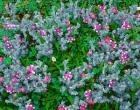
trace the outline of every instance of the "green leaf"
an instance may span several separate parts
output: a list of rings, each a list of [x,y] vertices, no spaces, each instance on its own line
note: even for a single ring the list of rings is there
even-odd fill
[[[4,64],[8,65],[12,64],[12,59],[9,57],[5,57],[4,60]]]

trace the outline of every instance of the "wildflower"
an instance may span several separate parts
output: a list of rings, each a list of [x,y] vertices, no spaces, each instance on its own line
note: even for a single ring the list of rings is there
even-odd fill
[[[83,17],[83,21],[84,23],[88,23],[88,18],[87,17]]]
[[[73,27],[68,27],[67,29],[70,34],[73,30]]]
[[[95,24],[94,26],[94,30],[95,32],[99,32],[100,28],[101,30],[101,25],[99,24]]]
[[[116,48],[117,45],[115,41],[112,41],[111,44],[112,48]]]
[[[21,93],[26,93],[25,89],[21,87],[19,89],[20,94]]]
[[[28,65],[26,69],[28,73],[32,73],[35,74],[35,66],[34,65],[30,65],[29,67]]]
[[[6,23],[5,25],[4,23],[2,26],[3,29],[6,29],[7,27]]]
[[[118,12],[118,11],[117,7],[113,7],[112,9],[112,13],[117,14]]]
[[[14,83],[18,82],[17,81],[17,78],[15,77],[13,78],[12,78],[11,82]]]
[[[48,75],[46,75],[43,80],[45,83],[50,83],[51,79]]]
[[[8,27],[10,29],[14,29],[15,28],[15,24],[9,24]]]
[[[104,40],[105,42],[110,44],[112,41],[110,38],[111,37],[105,37]]]
[[[88,52],[88,56],[90,56],[90,58],[93,54],[93,53],[90,49]]]
[[[54,57],[52,57],[52,61],[55,62],[56,62],[56,58]]]
[[[105,30],[109,30],[109,26],[107,25],[105,25],[104,28]]]
[[[131,29],[131,26],[127,23],[124,21],[122,25],[123,28],[128,30]]]
[[[34,24],[32,27],[32,30],[36,30],[37,28]]]
[[[92,19],[95,19],[96,18],[96,14],[92,13],[89,14]]]
[[[70,42],[70,43],[75,41],[75,38],[73,37],[68,37],[68,42]]]
[[[80,10],[80,14],[83,14],[84,12],[84,10]]]
[[[90,90],[86,90],[84,94],[85,97],[90,97],[92,93],[92,91]]]
[[[101,5],[99,5],[99,7],[102,13],[106,13],[105,7]]]
[[[14,88],[11,86],[6,86],[6,91],[11,94],[14,92]]]
[[[26,106],[26,110],[34,110],[36,108],[31,104],[27,104]]]
[[[57,110],[68,110],[64,105],[60,105]]]
[[[63,75],[64,80],[70,81],[73,77],[72,73],[70,72],[65,72],[64,77]]]
[[[120,56],[120,60],[123,64],[128,62],[129,60],[129,56],[127,51],[122,51]]]
[[[85,73],[83,72],[81,73],[80,74],[81,79],[82,78],[85,77]]]
[[[110,80],[109,83],[109,87],[111,88],[115,85],[116,81],[114,80]]]
[[[4,60],[3,57],[0,57],[0,62],[1,64]]]
[[[5,45],[6,47],[6,48],[10,49],[12,46],[10,41],[6,41]]]
[[[3,77],[0,76],[0,85],[3,81]]]
[[[58,28],[54,31],[57,33],[61,33],[63,31],[59,28]]]
[[[9,37],[5,36],[3,38],[4,41],[8,41],[9,39]]]
[[[88,64],[87,67],[88,70],[91,70],[92,69],[92,65],[90,64]]]
[[[45,30],[40,30],[40,35],[42,36],[46,36],[47,34]]]
[[[70,25],[70,20],[67,20],[66,23],[66,27],[69,27]]]
[[[87,106],[84,104],[83,104],[80,106],[80,110],[86,110]]]
[[[99,40],[98,44],[99,46],[103,46],[103,42],[100,42]]]
[[[89,99],[88,100],[88,104],[93,106],[94,104],[95,106],[95,102],[93,102],[91,98]]]

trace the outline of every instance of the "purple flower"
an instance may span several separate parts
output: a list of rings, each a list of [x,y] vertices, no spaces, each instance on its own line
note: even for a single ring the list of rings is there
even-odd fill
[[[123,28],[128,30],[132,28],[131,27],[128,23],[124,21],[122,25]]]
[[[11,86],[6,86],[6,91],[11,94],[14,92],[14,88]]]
[[[45,30],[40,30],[40,35],[42,36],[46,36],[47,34]]]
[[[5,45],[6,47],[6,48],[10,49],[12,46],[10,41],[6,41]]]
[[[94,30],[95,32],[99,32],[99,31],[101,28],[101,24],[95,24],[94,26]]]
[[[51,79],[48,75],[46,75],[43,80],[45,83],[50,83]]]
[[[110,80],[109,83],[109,88],[112,88],[116,83],[116,81],[114,80]]]
[[[28,65],[26,69],[28,73],[36,74],[35,73],[35,69],[36,69],[34,65],[30,65],[29,67]]]
[[[84,94],[84,95],[86,98],[91,96],[92,92],[91,90],[86,90]]]

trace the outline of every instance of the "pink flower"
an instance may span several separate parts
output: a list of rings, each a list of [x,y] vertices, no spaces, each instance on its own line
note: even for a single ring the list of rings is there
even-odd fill
[[[31,104],[27,104],[26,106],[26,110],[35,110],[35,107]]]
[[[66,27],[69,27],[70,25],[70,20],[67,20],[66,23]]]
[[[86,110],[87,106],[84,104],[80,106],[80,110]]]
[[[21,87],[20,89],[19,87],[19,92],[22,93],[26,93],[25,89]]]
[[[107,25],[105,25],[104,28],[105,30],[109,30],[109,26]]]
[[[3,38],[4,41],[8,41],[9,39],[9,37],[5,36]]]
[[[90,56],[90,58],[93,54],[93,53],[90,49],[88,52],[88,56]]]
[[[86,90],[84,94],[85,97],[90,97],[92,93],[92,91],[90,90]]]
[[[93,19],[97,18],[96,17],[96,14],[92,13],[90,13],[90,17]]]
[[[120,56],[120,60],[122,63],[123,64],[128,62],[129,60],[129,56],[127,51],[122,51]]]
[[[8,27],[10,29],[14,29],[15,28],[15,24],[9,24]]]
[[[103,42],[98,42],[99,47],[100,46],[103,46]]]
[[[64,105],[60,105],[57,109],[58,110],[68,110]]]
[[[28,73],[27,75],[27,79],[31,79],[33,75],[32,73]]]
[[[10,49],[12,46],[10,42],[11,41],[6,41],[5,45],[6,47],[6,48]]]
[[[117,46],[116,42],[114,41],[112,41],[111,44],[112,48],[116,48]]]
[[[117,14],[118,12],[118,11],[117,7],[113,7],[112,9],[112,13]]]
[[[17,82],[17,78],[15,76],[11,81],[12,83],[16,83]]]
[[[73,37],[68,37],[68,42],[70,42],[70,43],[75,41],[75,38]]]
[[[59,28],[58,28],[54,31],[57,33],[61,33],[63,31]]]
[[[140,18],[140,14],[136,14],[135,16],[136,18]]]
[[[88,104],[93,106],[94,104],[95,106],[95,102],[93,102],[91,98],[89,99],[88,100]]]
[[[101,25],[99,24],[95,24],[94,26],[94,30],[95,32],[99,32],[100,28],[101,30]]]
[[[88,18],[87,17],[83,17],[83,21],[84,23],[88,23]]]
[[[70,34],[73,30],[73,27],[68,27],[67,29]]]
[[[83,78],[85,77],[85,73],[83,71],[81,74],[80,72],[80,77]]]
[[[45,83],[50,83],[51,79],[48,75],[46,75],[43,80]]]
[[[11,94],[14,92],[14,88],[11,86],[6,86],[6,91]]]
[[[40,30],[40,35],[42,36],[46,36],[47,34],[45,30]]]
[[[4,23],[2,26],[3,29],[6,29],[7,27],[6,23],[5,25]]]
[[[123,28],[128,30],[131,29],[131,26],[127,23],[124,21],[122,25]]]
[[[83,14],[84,12],[84,10],[80,10],[80,14]]]
[[[88,64],[87,67],[88,70],[91,70],[92,69],[92,65],[90,64]]]
[[[37,28],[34,24],[32,27],[32,30],[36,30]]]
[[[115,85],[116,81],[114,80],[110,80],[109,83],[109,87],[111,88]]]
[[[3,77],[0,76],[0,85],[3,81]]]
[[[66,72],[63,77],[64,79],[65,80],[70,81],[73,77],[72,73],[70,72]]]
[[[0,56],[0,63],[2,63],[4,61],[2,56],[1,58]]]
[[[105,7],[101,5],[99,5],[99,7],[102,13],[106,13]]]
[[[105,37],[104,40],[105,42],[110,44],[112,41],[110,38],[111,37]]]
[[[30,65],[29,67],[28,65],[26,69],[28,73],[32,73],[35,74],[35,69],[36,69],[34,65]]]

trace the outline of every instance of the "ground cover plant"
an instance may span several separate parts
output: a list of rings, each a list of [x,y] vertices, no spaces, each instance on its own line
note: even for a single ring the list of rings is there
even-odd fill
[[[18,0],[16,1],[1,1],[1,18],[0,22],[1,26],[0,33],[0,97],[1,102],[0,105],[0,110],[139,110],[140,108],[140,50],[140,15],[137,9],[139,2],[135,1],[124,2],[120,1],[115,2],[111,1],[95,1],[93,2],[89,0],[86,2],[81,0],[79,1],[53,1],[39,0],[31,1],[27,0],[23,1]]]

